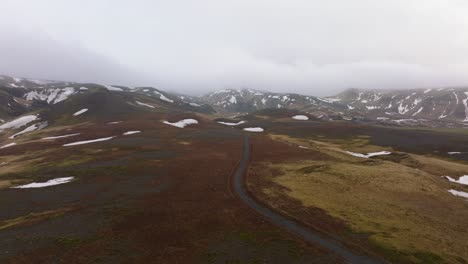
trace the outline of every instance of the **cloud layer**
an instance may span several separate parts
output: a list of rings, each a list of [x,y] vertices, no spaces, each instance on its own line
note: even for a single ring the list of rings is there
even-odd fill
[[[460,0],[386,0],[379,1],[361,0],[352,1],[338,0],[321,1],[289,0],[264,1],[258,0],[217,1],[211,0],[189,1],[151,1],[147,0],[125,1],[58,1],[6,0],[5,15],[0,18],[2,41],[0,45],[0,61],[0,72],[38,78],[57,78],[81,81],[94,81],[132,85],[154,85],[163,89],[192,94],[201,93],[214,89],[247,87],[265,90],[295,92],[317,95],[332,94],[349,87],[405,89],[419,87],[468,85],[468,16],[468,3]]]

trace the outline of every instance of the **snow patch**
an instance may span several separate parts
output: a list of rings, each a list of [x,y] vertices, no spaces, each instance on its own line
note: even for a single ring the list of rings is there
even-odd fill
[[[82,109],[74,113],[73,116],[78,116],[88,111],[88,110],[89,109],[86,108]]]
[[[375,156],[384,155],[388,155],[392,153],[387,151],[373,152],[365,154],[357,153],[349,151],[346,151],[346,153],[356,157],[365,158],[369,158]]]
[[[263,128],[259,127],[248,127],[250,128],[246,128],[242,129],[245,131],[252,132],[263,132],[264,130]]]
[[[3,146],[0,147],[0,149],[2,149],[16,145],[18,143],[11,143],[7,144]]]
[[[451,189],[447,191],[456,196],[465,197],[463,198],[468,198],[468,194],[467,192],[452,190],[454,189]]]
[[[51,140],[55,139],[64,138],[75,136],[80,135],[80,133],[76,133],[74,134],[70,134],[58,136],[56,136],[41,138],[44,140]]]
[[[130,135],[134,134],[141,133],[141,131],[128,131],[122,134],[125,135]]]
[[[235,126],[245,123],[245,121],[240,121],[236,123],[229,122],[225,122],[219,121],[217,123],[229,126]]]
[[[47,101],[48,104],[55,104],[65,100],[70,96],[74,94],[76,90],[72,87],[67,87],[62,89],[55,88],[57,89],[49,89],[41,90],[40,92],[36,91],[31,91],[25,94],[24,96],[26,100],[30,101],[34,100]]]
[[[61,178],[57,178],[49,180],[45,182],[34,182],[29,184],[17,186],[12,188],[22,189],[31,188],[39,188],[51,186],[58,185],[70,182],[71,181],[75,178],[73,177],[63,177]]]
[[[12,139],[20,135],[36,130],[41,129],[47,126],[47,122],[39,122],[41,123],[34,124],[15,134],[9,137],[11,139]]]
[[[175,101],[168,98],[164,95],[161,93],[157,91],[155,91],[153,92],[160,95],[160,99],[168,102],[172,103]]]
[[[105,85],[105,88],[110,91],[123,91],[123,89],[116,87],[108,85]]]
[[[5,129],[14,129],[19,128],[26,125],[31,122],[37,119],[38,119],[37,115],[25,115],[27,116],[23,116],[16,119],[0,125],[0,131],[1,131]]]
[[[298,120],[309,120],[309,117],[308,117],[304,115],[296,115],[292,117],[293,119]]]
[[[154,106],[147,104],[137,101],[136,102],[137,104],[151,108],[156,108]]]
[[[420,113],[423,109],[423,107],[420,107],[419,110],[412,114],[412,116],[415,116]]]
[[[110,140],[110,139],[114,138],[113,136],[111,137],[101,138],[92,140],[82,141],[75,142],[66,144],[62,145],[64,146],[73,146],[87,144],[98,142]]]
[[[171,123],[173,122],[163,121],[164,124],[167,124],[176,127],[183,128],[188,125],[197,124],[198,124],[198,121],[194,119],[184,119],[177,122]]]
[[[458,184],[468,185],[468,175],[465,175],[460,177],[458,178],[460,179],[456,180],[455,179],[450,177],[451,176],[442,176],[447,179],[451,182],[460,183]]]

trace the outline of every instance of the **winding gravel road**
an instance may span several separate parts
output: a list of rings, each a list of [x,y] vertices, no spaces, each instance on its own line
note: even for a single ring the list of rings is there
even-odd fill
[[[317,244],[329,250],[344,259],[346,263],[367,264],[382,263],[386,263],[386,262],[370,256],[359,255],[347,248],[340,242],[331,238],[324,237],[323,235],[316,233],[304,227],[293,221],[288,219],[277,213],[265,207],[254,200],[248,195],[244,185],[244,176],[247,169],[250,157],[250,146],[248,134],[244,134],[243,152],[241,160],[233,178],[234,190],[241,200],[247,204],[250,207],[268,219],[274,224],[287,230],[292,233],[301,237],[305,240],[312,244]]]

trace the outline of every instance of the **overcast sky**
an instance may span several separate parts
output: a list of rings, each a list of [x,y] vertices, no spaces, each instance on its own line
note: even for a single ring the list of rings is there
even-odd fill
[[[0,18],[0,73],[25,77],[130,85],[151,85],[166,90],[194,94],[225,88],[251,88],[281,92],[296,92],[314,95],[329,95],[350,87],[373,88],[408,88],[468,85],[468,1],[464,0],[280,0],[172,0],[168,1],[146,0],[66,0],[0,0],[2,12]]]

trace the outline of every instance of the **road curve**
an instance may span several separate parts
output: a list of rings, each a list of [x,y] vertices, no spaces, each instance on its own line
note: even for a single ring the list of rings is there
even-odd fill
[[[241,200],[254,210],[270,220],[274,224],[287,230],[292,233],[301,237],[308,242],[312,244],[317,244],[329,250],[344,259],[346,263],[366,264],[385,263],[381,260],[371,257],[357,254],[348,249],[340,242],[331,238],[327,238],[301,226],[297,223],[273,211],[257,202],[250,197],[247,192],[244,185],[244,176],[247,169],[250,157],[250,146],[248,134],[244,134],[243,151],[239,165],[236,170],[233,178],[234,190]]]

